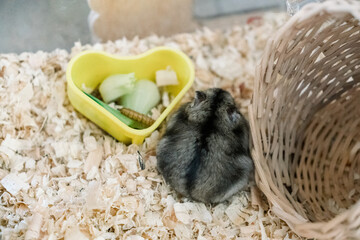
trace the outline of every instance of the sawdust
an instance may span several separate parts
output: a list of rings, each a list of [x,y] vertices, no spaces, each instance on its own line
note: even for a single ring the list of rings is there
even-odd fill
[[[86,49],[103,50],[111,54],[132,55],[141,53],[153,47],[163,45],[182,50],[195,62],[196,78],[194,85],[182,101],[186,101],[193,96],[195,90],[211,87],[222,87],[233,94],[242,112],[246,115],[250,99],[256,64],[262,54],[267,38],[286,20],[283,14],[266,14],[260,22],[232,28],[224,32],[203,29],[191,34],[182,34],[167,38],[154,36],[143,39],[136,38],[132,40],[123,39],[103,44],[83,45],[76,43],[70,54],[60,49],[50,53],[44,52],[0,55],[0,127],[0,230],[2,239],[128,239],[298,239],[285,224],[268,210],[265,202],[260,203],[259,193],[240,192],[226,202],[213,206],[190,201],[178,195],[166,185],[156,169],[155,147],[161,135],[156,131],[140,146],[133,145],[127,146],[116,141],[73,109],[67,98],[65,72],[68,61],[78,53]],[[145,162],[146,168],[141,170],[138,160],[138,150]]]

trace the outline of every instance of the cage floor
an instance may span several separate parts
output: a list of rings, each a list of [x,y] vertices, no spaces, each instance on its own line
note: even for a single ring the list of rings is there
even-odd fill
[[[269,13],[258,19],[251,19],[248,24],[221,31],[203,29],[191,34],[181,34],[167,38],[151,36],[144,39],[120,40],[103,44],[85,45],[76,42],[70,54],[64,50],[45,52],[0,55],[0,167],[0,229],[1,239],[116,239],[220,239],[298,239],[288,226],[268,210],[266,202],[262,202],[248,191],[240,192],[226,202],[216,205],[207,205],[191,201],[178,195],[166,185],[156,169],[155,148],[160,136],[159,130],[154,132],[141,146],[134,145],[126,146],[118,142],[80,114],[69,103],[66,93],[66,66],[71,57],[86,49],[102,50],[119,55],[135,55],[156,46],[164,45],[180,49],[193,59],[196,71],[195,83],[182,101],[188,101],[196,90],[211,87],[221,87],[231,92],[245,116],[251,95],[256,64],[262,53],[267,39],[285,20],[285,15]],[[137,159],[137,150],[144,157],[146,166],[145,170],[140,170]]]

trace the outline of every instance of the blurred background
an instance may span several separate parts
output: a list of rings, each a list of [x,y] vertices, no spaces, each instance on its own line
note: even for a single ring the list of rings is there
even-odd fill
[[[51,51],[57,48],[70,50],[76,41],[80,41],[82,44],[108,41],[125,37],[131,39],[136,36],[143,37],[153,34],[164,36],[169,36],[177,33],[190,32],[205,26],[213,29],[226,28],[236,25],[245,23],[250,16],[260,16],[266,11],[286,11],[285,0],[166,0],[90,0],[86,1],[68,0],[0,0],[0,53],[14,53],[42,51]]]

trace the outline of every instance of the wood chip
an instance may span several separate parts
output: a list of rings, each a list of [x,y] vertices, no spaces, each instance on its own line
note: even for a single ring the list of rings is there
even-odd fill
[[[85,173],[89,173],[89,171],[93,168],[98,168],[103,157],[103,149],[101,148],[97,148],[89,153],[85,161],[84,170]]]
[[[7,191],[13,195],[17,195],[18,194],[20,190],[26,190],[29,188],[29,184],[24,181],[24,177],[26,177],[27,176],[23,173],[19,174],[11,173],[7,175],[0,181],[0,183]]]
[[[2,66],[0,72],[0,78],[3,78],[4,76],[6,67],[4,66]]]
[[[43,220],[43,216],[39,213],[34,213],[34,214],[29,222],[29,225],[25,235],[25,240],[38,239],[39,239],[40,233],[41,228]]]

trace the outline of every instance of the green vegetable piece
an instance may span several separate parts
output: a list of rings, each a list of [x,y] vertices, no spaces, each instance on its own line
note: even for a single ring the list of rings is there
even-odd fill
[[[116,117],[121,121],[132,128],[141,129],[145,128],[145,126],[144,125],[133,120],[127,117],[120,113],[121,112],[111,107],[107,104],[103,102],[97,98],[92,95],[85,92],[84,93],[101,106],[103,107],[112,114]]]
[[[111,75],[108,77],[101,83],[99,87],[99,91],[105,103],[108,103],[114,101],[120,97],[124,95],[133,91],[136,79],[134,73],[130,73],[128,74],[119,74]]]
[[[160,102],[160,93],[158,88],[155,83],[149,80],[143,79],[141,80],[136,81],[135,86],[133,91],[125,95],[120,98],[120,102],[124,107],[129,108],[143,114],[146,114],[154,107]]]

